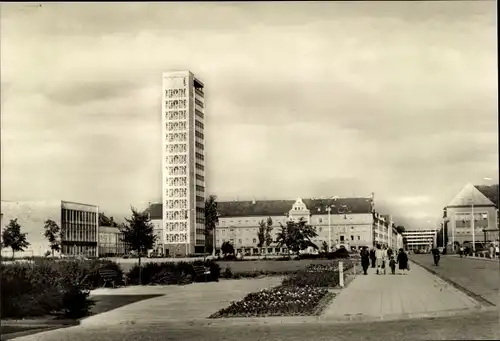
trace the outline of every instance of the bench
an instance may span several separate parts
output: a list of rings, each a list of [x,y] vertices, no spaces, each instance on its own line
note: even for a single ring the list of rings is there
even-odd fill
[[[107,269],[100,269],[99,272],[100,277],[102,278],[104,282],[102,286],[103,287],[105,287],[107,283],[111,283],[114,289],[115,287],[115,280],[118,275],[118,274],[115,270]]]
[[[203,266],[193,266],[193,269],[195,273],[196,278],[203,276],[204,276],[205,280],[205,283],[207,280],[207,275],[210,275],[211,273],[210,268]]]

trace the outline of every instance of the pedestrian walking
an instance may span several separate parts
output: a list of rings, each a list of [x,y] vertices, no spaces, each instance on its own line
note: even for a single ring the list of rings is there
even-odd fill
[[[403,270],[403,274],[405,274],[405,271],[409,270],[409,266],[408,257],[406,253],[404,252],[403,248],[400,248],[399,251],[397,258],[397,262],[399,266],[399,270]]]
[[[394,253],[392,249],[392,248],[389,247],[387,250],[387,256],[389,260],[390,260]]]
[[[464,257],[463,256],[465,251],[463,246],[460,246],[459,251],[460,258]]]
[[[375,250],[376,264],[377,269],[376,272],[377,274],[381,274],[382,270],[383,263],[384,259],[384,249],[383,251],[380,244],[378,244],[377,247],[376,252]]]
[[[495,248],[493,244],[490,244],[489,251],[489,257],[490,259],[494,259],[495,257]]]
[[[363,247],[363,248],[360,255],[361,255],[361,264],[363,269],[364,275],[367,275],[367,270],[370,264],[370,254],[367,247]]]
[[[376,253],[375,249],[371,249],[370,251],[371,267],[374,268],[376,267]]]
[[[396,262],[393,255],[392,257],[391,255],[389,264],[390,266],[392,275],[395,275],[396,267]]]

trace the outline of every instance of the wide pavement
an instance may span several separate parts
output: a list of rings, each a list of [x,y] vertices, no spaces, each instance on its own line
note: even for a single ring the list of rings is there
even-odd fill
[[[454,255],[448,255],[442,256],[438,267],[434,266],[432,257],[429,253],[428,255],[411,255],[410,258],[419,263],[436,272],[440,275],[454,282],[468,290],[482,297],[497,306],[500,306],[499,287],[500,289],[500,263],[496,261],[477,259],[467,257],[461,258]]]
[[[140,323],[105,327],[95,326],[81,326],[41,333],[15,339],[19,341],[86,341],[90,340],[109,341],[216,341],[224,340],[247,341],[307,341],[311,340],[320,341],[343,340],[382,340],[391,341],[414,340],[491,340],[500,339],[499,324],[499,315],[497,311],[486,312],[442,318],[409,320],[384,322],[356,323],[337,323],[325,322],[263,325],[259,324],[237,325],[228,325],[177,327],[160,323]]]
[[[393,275],[388,272],[386,275],[375,275],[376,269],[369,268],[368,275],[358,275],[331,303],[324,312],[323,319],[357,319],[362,320],[385,319],[397,319],[403,317],[417,317],[435,315],[468,309],[476,309],[481,306],[478,302],[421,267],[411,262],[410,271],[403,274],[397,270],[399,274]]]

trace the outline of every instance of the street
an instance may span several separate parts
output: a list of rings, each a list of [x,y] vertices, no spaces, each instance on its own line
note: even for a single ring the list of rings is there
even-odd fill
[[[499,262],[468,258],[466,257],[462,258],[451,255],[446,255],[442,256],[438,267],[434,266],[432,255],[427,254],[423,255],[411,255],[409,258],[435,271],[442,276],[456,283],[479,296],[498,306],[499,302],[500,275]]]
[[[163,341],[167,340],[192,341],[214,341],[225,340],[252,341],[277,340],[296,341],[313,340],[317,341],[336,340],[392,340],[396,341],[407,340],[461,340],[500,339],[499,324],[500,319],[498,310],[442,318],[362,323],[338,323],[324,322],[272,325],[260,325],[252,324],[244,325],[210,326],[174,327],[164,323],[158,324],[145,323],[141,324],[122,324],[103,328],[99,326],[81,326],[51,331],[34,335],[17,338],[17,341],[84,341],[93,339],[103,341]]]

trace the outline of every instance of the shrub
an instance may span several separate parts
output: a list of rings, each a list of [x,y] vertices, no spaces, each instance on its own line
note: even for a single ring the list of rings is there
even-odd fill
[[[51,314],[56,315],[63,315],[69,318],[77,318],[87,315],[93,303],[89,298],[89,285],[86,281],[87,271],[81,263],[76,261],[62,261],[58,262],[47,260],[29,264],[17,263],[5,265],[0,265],[1,277],[1,318],[19,318]]]
[[[193,266],[205,266],[210,268],[210,275],[207,276],[206,281],[218,281],[220,274],[220,266],[212,260],[206,260],[205,262],[201,260],[197,260],[193,262],[176,262],[148,263],[142,267],[142,284],[163,284],[167,285],[172,284],[187,284],[197,280],[201,281],[205,281],[205,277],[196,278],[196,274],[194,270]],[[131,284],[139,284],[139,267],[137,264],[127,273],[128,283]]]

